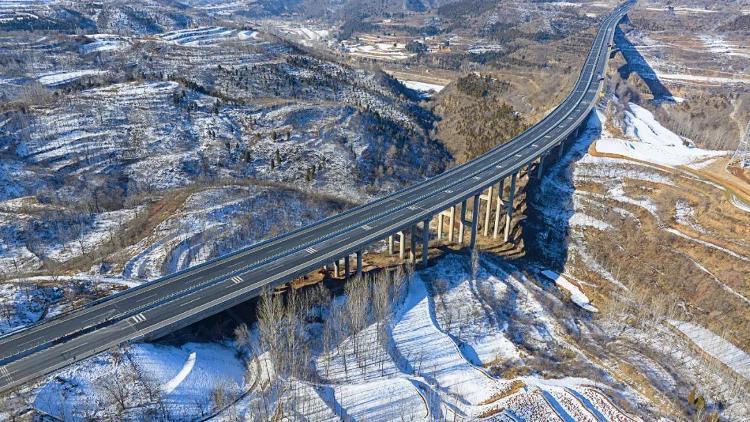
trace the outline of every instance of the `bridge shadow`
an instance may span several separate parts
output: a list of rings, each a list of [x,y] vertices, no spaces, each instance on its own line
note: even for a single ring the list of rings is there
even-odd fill
[[[659,79],[655,71],[628,38],[619,26],[615,30],[614,40],[615,44],[619,49],[625,59],[626,63],[617,69],[618,74],[623,80],[627,80],[633,73],[637,74],[644,82],[653,96],[655,101],[672,98],[672,93]]]
[[[558,273],[563,274],[568,257],[571,220],[574,214],[574,197],[575,190],[573,176],[576,163],[585,156],[590,145],[601,136],[602,124],[596,112],[592,112],[588,118],[583,132],[578,138],[567,141],[561,159],[548,166],[541,179],[535,177],[530,180],[527,195],[527,216],[523,224],[523,237],[526,248],[526,257],[531,263],[541,265]]]

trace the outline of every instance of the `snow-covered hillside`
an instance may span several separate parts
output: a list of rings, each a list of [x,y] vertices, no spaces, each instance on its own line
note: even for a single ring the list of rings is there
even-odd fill
[[[492,416],[493,420],[536,420],[559,417],[577,420],[633,420],[615,404],[612,397],[638,399],[614,383],[603,368],[585,358],[567,339],[564,324],[543,305],[550,295],[513,268],[484,260],[474,279],[468,257],[450,254],[428,269],[410,276],[385,328],[385,338],[378,341],[380,322],[374,321],[330,346],[313,343],[309,379],[288,378],[275,371],[267,352],[257,346],[257,330],[250,333],[256,344],[248,357],[232,349],[243,344],[189,343],[181,346],[136,344],[120,352],[88,360],[41,384],[35,392],[34,407],[52,416],[75,420],[87,416],[100,417],[119,414],[112,395],[125,394],[126,408],[120,414],[136,419],[147,412],[164,412],[174,418],[189,418],[219,412],[215,420],[262,419],[266,408],[318,420],[335,420],[341,418],[389,420],[415,420],[474,419]],[[310,311],[325,318],[336,318],[336,307],[346,308],[349,298],[342,297]],[[549,370],[540,355],[588,368],[579,371]],[[321,325],[313,319],[301,328],[311,336],[321,336]],[[526,367],[525,375],[512,375],[511,367]],[[226,400],[217,406],[217,389],[220,385]]]

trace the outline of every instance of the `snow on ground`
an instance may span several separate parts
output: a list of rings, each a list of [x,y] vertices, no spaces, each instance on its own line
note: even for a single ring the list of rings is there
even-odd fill
[[[463,356],[475,366],[482,366],[501,361],[515,360],[520,356],[518,348],[510,341],[509,324],[498,312],[493,311],[493,306],[497,306],[508,297],[516,293],[510,282],[511,277],[503,272],[491,273],[482,269],[473,278],[464,266],[465,259],[451,255],[443,258],[443,262],[425,271],[425,278],[431,280],[431,302],[437,325],[446,333],[453,337],[458,344]],[[525,308],[517,303],[516,307],[533,312],[537,310]]]
[[[596,313],[599,310],[591,304],[589,298],[580,289],[580,288],[569,281],[563,276],[550,270],[543,270],[542,274],[555,282],[557,286],[569,292],[571,300],[579,306],[587,311]]]
[[[162,391],[167,394],[172,393],[187,377],[192,371],[195,365],[196,357],[196,352],[191,352],[182,368],[180,370],[175,376],[161,386]]]
[[[99,246],[105,243],[120,231],[122,227],[126,225],[136,217],[139,212],[144,211],[145,207],[141,207],[134,209],[124,209],[115,211],[105,212],[94,215],[90,224],[82,225],[78,228],[70,230],[77,230],[74,241],[68,242],[51,242],[40,247],[42,255],[58,262],[64,262],[73,258],[89,253],[94,250]]]
[[[750,58],[750,52],[746,46],[741,46],[736,43],[733,43],[726,40],[721,36],[702,35],[698,37],[709,51],[716,54],[725,54],[731,56],[737,56],[746,58]]]
[[[673,320],[669,322],[684,334],[702,350],[713,357],[717,359],[750,381],[750,354],[738,348],[720,336],[705,328],[695,323]]]
[[[688,141],[675,134],[663,126],[656,120],[651,112],[635,104],[630,103],[625,113],[626,134],[629,139],[621,139],[609,137],[604,137],[596,142],[596,152],[618,155],[652,163],[668,166],[685,165],[695,161],[699,161],[714,156],[726,155],[726,152],[704,150],[695,147]]]
[[[113,34],[92,34],[85,37],[93,41],[82,46],[80,51],[84,54],[99,52],[116,51],[125,49],[131,42],[129,38]]]
[[[750,204],[748,204],[744,202],[739,198],[735,195],[732,195],[731,198],[730,202],[737,208],[745,212],[746,212],[750,213]]]
[[[82,420],[92,409],[91,404],[97,402],[108,404],[111,411],[116,405],[107,389],[124,390],[131,413],[139,409],[139,399],[143,399],[146,392],[140,385],[142,379],[164,391],[164,404],[171,418],[177,420],[209,414],[211,407],[211,393],[216,385],[225,384],[228,391],[237,393],[244,388],[244,363],[237,359],[235,350],[219,344],[203,343],[188,343],[178,347],[144,343],[138,343],[129,347],[124,356],[115,356],[110,353],[91,358],[80,364],[63,370],[39,389],[34,400],[34,406],[43,412],[65,420]],[[103,414],[95,414],[94,418],[102,418]],[[143,374],[134,377],[133,372]]]
[[[660,79],[678,82],[692,82],[705,83],[717,85],[749,84],[750,84],[750,78],[726,77],[712,76],[678,73],[669,73],[658,71],[654,73]]]
[[[423,82],[406,80],[401,81],[407,88],[423,93],[428,97],[433,93],[439,93],[445,86],[443,85],[427,83]]]
[[[46,316],[49,312],[50,306],[61,299],[63,295],[63,289],[58,287],[37,287],[32,282],[11,282],[0,284],[0,334],[11,332],[35,323]]]
[[[670,6],[670,8],[646,7],[646,10],[657,11],[669,12],[673,12],[677,14],[692,14],[696,13],[700,14],[707,13],[715,13],[718,11],[709,9],[692,7],[674,6]]]
[[[290,36],[299,42],[305,45],[318,42],[327,41],[331,39],[331,32],[327,29],[319,27],[308,26],[295,22],[290,22],[270,21],[265,24],[271,25],[283,33]]]
[[[254,32],[241,31],[229,28],[219,27],[202,27],[200,28],[178,30],[156,35],[157,38],[167,42],[182,46],[195,47],[201,47],[214,46],[224,41],[234,39],[243,41],[256,38]]]
[[[381,37],[373,35],[362,35],[355,41],[346,40],[341,43],[342,49],[352,56],[385,60],[403,60],[416,55],[408,52],[405,44],[389,37]]]
[[[733,251],[726,248],[707,241],[690,236],[676,229],[672,228],[665,228],[664,230],[675,235],[683,238],[702,245],[709,248],[720,251],[735,258],[739,259],[743,261],[750,262],[750,258],[740,255]]]
[[[705,168],[711,165],[716,162],[717,158],[710,158],[712,159],[708,159],[700,161],[693,162],[689,164],[688,163],[688,167],[693,169],[698,170]]]
[[[407,420],[429,420],[429,411],[428,404],[417,388],[410,380],[403,378],[395,378],[391,379],[385,379],[363,384],[349,384],[339,387],[337,394],[342,398],[340,404],[345,410],[346,415],[355,420],[373,420],[384,421]]]
[[[409,289],[403,312],[393,329],[393,336],[400,355],[407,358],[417,374],[434,381],[440,390],[452,396],[460,397],[466,405],[477,406],[504,389],[485,373],[462,358],[456,345],[451,338],[437,328],[432,319],[425,284],[420,275],[415,275],[409,283]]]
[[[569,221],[570,226],[586,227],[590,227],[598,229],[603,231],[612,228],[610,224],[601,220],[595,218],[580,212],[575,212]]]
[[[694,230],[700,233],[704,233],[707,231],[695,222],[695,209],[686,202],[682,200],[678,200],[675,205],[675,220],[678,224],[689,227]]]
[[[101,75],[107,73],[107,71],[96,69],[86,69],[88,70],[66,71],[58,71],[47,73],[37,75],[37,78],[40,83],[47,86],[56,86],[77,80],[83,77]]]

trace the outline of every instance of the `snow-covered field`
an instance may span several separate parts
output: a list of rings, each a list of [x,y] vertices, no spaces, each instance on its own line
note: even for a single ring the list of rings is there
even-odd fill
[[[330,30],[326,28],[306,25],[294,22],[272,21],[264,23],[270,26],[296,41],[304,45],[313,45],[319,43],[327,43],[332,41],[331,32]]]
[[[105,74],[105,71],[94,69],[90,69],[86,70],[80,70],[65,72],[51,72],[38,75],[39,82],[48,86],[56,86],[76,80],[86,76],[93,76]]]
[[[717,54],[725,54],[731,56],[737,56],[746,58],[750,58],[750,52],[747,45],[741,45],[738,43],[730,42],[719,36],[713,36],[706,34],[699,36],[699,38],[710,52]]]
[[[689,322],[679,321],[671,321],[669,322],[689,338],[702,350],[713,357],[719,360],[733,370],[750,381],[750,354],[738,348],[724,338],[697,324]]]
[[[119,51],[125,49],[132,42],[130,38],[121,36],[114,34],[92,34],[85,37],[93,41],[82,46],[81,47],[81,52],[85,54],[103,52]]]
[[[406,50],[406,44],[398,40],[383,36],[383,37],[372,35],[362,35],[355,41],[346,40],[342,42],[342,49],[352,56],[382,60],[402,60],[414,56],[414,53],[411,53]]]
[[[222,42],[229,40],[238,40],[242,41],[255,38],[258,32],[250,31],[243,31],[229,28],[217,27],[202,27],[192,29],[178,30],[156,35],[157,38],[167,42],[182,46],[195,47],[199,47],[214,46]]]
[[[405,80],[401,82],[408,88],[417,91],[428,97],[434,93],[438,93],[446,86],[435,84],[416,81]]]
[[[618,155],[646,162],[668,166],[685,165],[710,158],[727,154],[727,152],[705,150],[695,147],[692,142],[677,135],[665,128],[656,120],[651,112],[636,104],[630,103],[625,114],[626,133],[627,139],[604,137],[596,141],[596,151],[601,153]]]
[[[102,418],[119,416],[129,420],[137,420],[141,418],[150,396],[159,395],[161,402],[157,405],[166,409],[171,418],[181,420],[198,418],[212,414],[211,396],[217,385],[225,386],[227,395],[238,394],[245,386],[245,367],[232,347],[214,343],[188,343],[178,347],[143,343],[139,343],[125,349],[124,353],[111,353],[89,359],[80,364],[62,371],[36,391],[33,406],[41,412],[66,420],[82,420],[89,417]],[[121,400],[124,410],[117,409]],[[107,410],[97,412],[101,407]]]

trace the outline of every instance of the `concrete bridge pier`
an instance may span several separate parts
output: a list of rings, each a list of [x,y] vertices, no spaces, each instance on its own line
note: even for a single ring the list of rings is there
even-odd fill
[[[449,223],[450,229],[448,235],[448,241],[452,243],[454,240],[455,220],[456,208],[457,207],[453,206],[450,209],[449,219]]]
[[[416,261],[416,254],[417,240],[416,236],[417,230],[418,229],[416,224],[411,227],[410,240],[411,242],[410,247],[409,258],[411,263],[414,264]]]
[[[422,244],[422,263],[425,268],[428,264],[429,254],[430,224],[431,217],[423,221]]]
[[[363,252],[361,251],[357,251],[356,254],[356,260],[357,268],[356,273],[357,277],[361,277],[363,272],[363,267],[362,256]]]
[[[402,261],[405,257],[405,235],[403,231],[400,231],[397,233],[399,237],[399,257]]]
[[[333,275],[334,277],[338,277],[339,275],[339,263],[338,258],[333,264]]]
[[[540,156],[539,161],[537,168],[537,172],[536,176],[538,180],[542,178],[545,165],[545,160],[549,154],[545,153]]]
[[[514,209],[514,198],[516,185],[517,173],[514,173],[511,178],[511,182],[506,212],[506,219],[504,233],[504,242],[509,242],[510,230],[512,216]]]
[[[493,239],[497,239],[499,230],[500,220],[500,216],[503,205],[503,197],[504,183],[504,179],[498,183],[497,199],[496,204],[495,217],[493,231]]]
[[[388,238],[388,253],[391,257],[394,253],[394,242],[393,235],[389,235]]]
[[[479,199],[484,199],[486,202],[485,207],[485,211],[483,229],[483,235],[486,237],[489,233],[490,220],[492,209],[494,185],[491,185],[488,189],[486,195],[482,195]]]
[[[467,200],[462,201],[458,230],[459,228],[458,237],[458,242],[461,247],[463,246],[466,217],[467,205]]]
[[[445,237],[445,219],[447,216],[449,223],[449,227],[447,233],[447,237],[449,242],[453,242],[453,236],[455,221],[455,207],[451,206],[450,208],[439,213],[437,219],[437,240],[440,241]]]
[[[350,269],[350,256],[348,255],[344,257],[344,279],[348,281],[351,272]]]
[[[476,245],[477,236],[478,228],[479,206],[480,202],[480,195],[478,194],[473,197],[473,207],[471,227],[471,231],[470,248],[471,250],[475,249]]]

